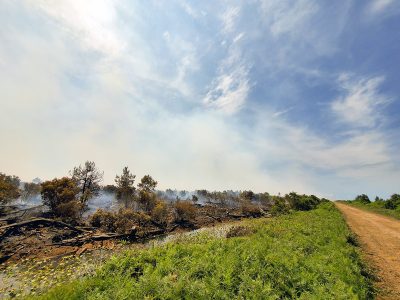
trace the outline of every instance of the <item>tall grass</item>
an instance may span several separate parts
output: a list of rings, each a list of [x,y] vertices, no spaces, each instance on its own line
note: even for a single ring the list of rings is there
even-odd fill
[[[365,204],[363,203],[353,201],[351,202],[345,202],[343,203],[347,204],[363,209],[380,214],[394,218],[400,220],[400,207],[399,207],[395,209],[386,209],[384,206],[384,202],[373,202]]]
[[[53,289],[38,298],[43,299],[295,299],[369,299],[373,297],[369,279],[362,275],[365,271],[361,263],[357,249],[349,242],[351,235],[340,214],[331,203],[325,203],[316,209],[306,212],[299,212],[270,219],[262,219],[243,222],[243,226],[253,227],[247,236],[219,239],[204,235],[184,241],[172,243],[139,252],[128,252],[112,259],[93,276],[84,278]]]

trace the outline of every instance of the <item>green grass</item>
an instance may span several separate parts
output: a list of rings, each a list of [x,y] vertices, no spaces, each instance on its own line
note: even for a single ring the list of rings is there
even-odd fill
[[[346,204],[373,212],[387,216],[398,219],[400,220],[400,207],[396,209],[393,210],[384,208],[384,202],[372,202],[368,204],[365,204],[357,202],[343,202]]]
[[[128,252],[121,256],[113,258],[93,276],[74,281],[53,289],[42,295],[39,299],[294,299],[373,299],[371,281],[363,275],[365,272],[358,253],[358,249],[351,244],[351,235],[341,215],[331,203],[325,203],[317,209],[307,212],[298,212],[270,219],[244,221],[242,225],[253,227],[254,233],[244,237],[224,238],[214,238],[207,234],[137,252]]]

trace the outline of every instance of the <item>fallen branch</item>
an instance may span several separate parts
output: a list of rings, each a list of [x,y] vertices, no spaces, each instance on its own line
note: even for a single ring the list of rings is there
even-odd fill
[[[229,212],[228,217],[236,219],[241,219],[246,217],[246,215],[240,214],[230,214]]]
[[[22,227],[37,227],[41,225],[48,226],[48,227],[52,226],[60,228],[67,228],[78,233],[84,233],[88,231],[81,229],[80,229],[63,222],[55,220],[43,218],[36,218],[34,219],[28,220],[0,227],[0,232],[4,231],[0,238],[0,241]]]
[[[137,229],[133,230],[129,233],[124,234],[110,233],[97,234],[93,235],[88,234],[79,236],[56,243],[52,243],[51,245],[64,246],[80,246],[86,243],[97,241],[101,241],[111,239],[124,239],[122,238],[136,239],[136,230]]]

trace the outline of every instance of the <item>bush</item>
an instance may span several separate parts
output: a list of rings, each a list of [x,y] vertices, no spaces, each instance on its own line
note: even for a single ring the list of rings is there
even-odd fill
[[[362,195],[358,195],[355,199],[354,201],[359,202],[365,204],[371,203],[370,199],[369,198],[366,194],[360,194]]]
[[[289,207],[285,199],[281,197],[275,196],[273,200],[273,204],[271,208],[270,213],[274,216],[275,216],[288,213],[289,211]]]
[[[248,201],[242,201],[241,204],[241,210],[244,215],[249,216],[257,216],[261,215],[261,213],[260,208],[256,205]]]
[[[315,208],[321,201],[319,198],[313,195],[299,195],[294,192],[292,192],[286,195],[285,196],[285,197],[290,205],[291,208],[298,211],[307,211]]]
[[[385,208],[394,210],[395,209],[398,207],[400,207],[400,195],[398,194],[393,194],[385,203]]]
[[[148,225],[150,220],[150,216],[142,212],[137,212],[129,208],[121,209],[117,212],[112,212],[99,209],[90,217],[89,221],[92,226],[100,228],[105,231],[111,232],[124,233],[130,233],[134,227],[142,227]]]
[[[240,226],[234,226],[229,229],[226,235],[227,238],[237,237],[250,235],[251,234],[255,232],[255,230],[254,229],[247,226],[242,226],[238,225]]]
[[[89,221],[92,226],[100,228],[106,231],[114,232],[116,228],[115,227],[115,223],[117,219],[117,217],[115,213],[101,209],[98,209],[89,219]]]
[[[20,192],[19,187],[20,181],[18,177],[16,176],[11,176],[1,173],[0,174],[0,204],[5,204],[10,201],[16,199],[20,196]]]
[[[74,200],[68,202],[59,204],[55,209],[54,213],[65,221],[68,222],[73,222],[77,221],[80,217],[81,212],[83,209],[83,205],[78,201]]]
[[[68,177],[64,177],[60,179],[54,179],[50,181],[46,181],[41,184],[41,193],[43,201],[43,204],[47,205],[55,216],[63,218],[67,218],[71,217],[71,214],[74,215],[74,212],[68,212],[68,207],[74,210],[79,209],[78,215],[82,213],[84,208],[83,205],[77,205],[77,196],[79,192],[79,188],[77,186],[75,181]],[[69,204],[69,202],[73,202]]]
[[[126,233],[130,233],[136,226],[138,218],[138,213],[131,209],[120,209],[117,214],[115,224],[114,222],[115,231],[122,234]]]
[[[152,220],[157,223],[163,226],[166,226],[168,222],[168,218],[169,214],[168,206],[165,201],[158,201],[156,205],[153,209],[151,215]]]
[[[175,210],[175,218],[177,222],[193,222],[196,217],[196,212],[197,212],[196,208],[191,202],[187,201],[177,201],[174,206]]]

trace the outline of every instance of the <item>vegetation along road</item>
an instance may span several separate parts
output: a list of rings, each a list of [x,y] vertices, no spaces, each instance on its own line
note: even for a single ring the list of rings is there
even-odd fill
[[[388,217],[365,211],[361,209],[355,208],[345,204],[336,202],[337,206],[343,214],[348,224],[352,230],[358,237],[362,247],[365,251],[366,257],[372,264],[376,269],[379,280],[377,287],[382,290],[382,299],[400,299],[400,244],[400,221]]]

